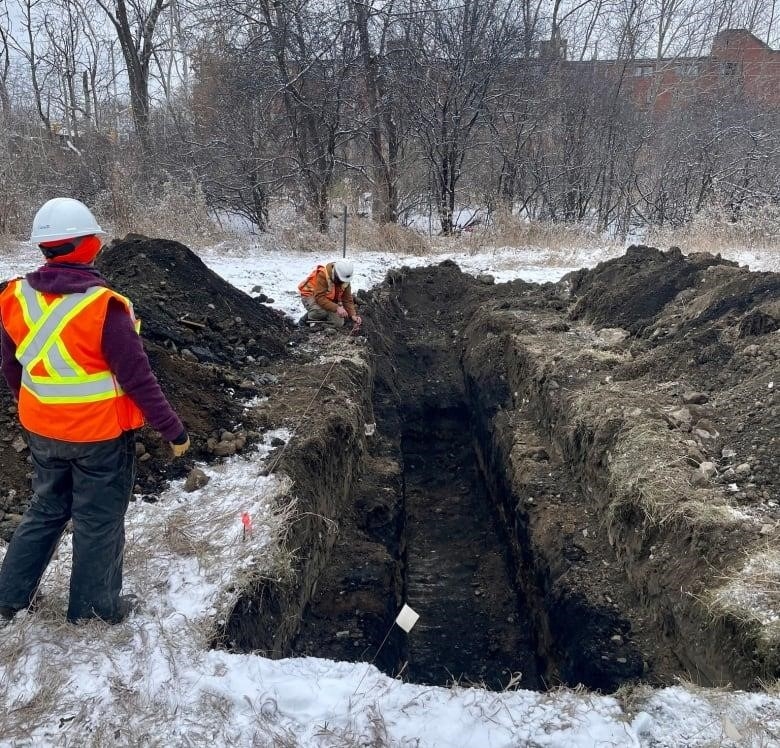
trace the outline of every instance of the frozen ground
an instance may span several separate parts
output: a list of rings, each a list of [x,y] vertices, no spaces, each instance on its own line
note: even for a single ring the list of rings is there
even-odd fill
[[[544,694],[524,691],[492,692],[458,687],[447,689],[406,684],[383,675],[369,664],[347,664],[312,658],[276,661],[208,649],[209,631],[231,603],[233,584],[240,575],[266,572],[281,518],[270,514],[271,497],[281,488],[273,477],[261,477],[263,450],[252,459],[237,458],[203,469],[213,478],[206,489],[188,495],[176,484],[155,505],[133,502],[127,520],[126,588],[142,595],[144,606],[123,626],[67,626],[63,622],[71,550],[65,539],[44,581],[42,610],[30,615],[22,614],[0,631],[0,746],[85,745],[211,746],[418,746],[491,748],[499,746],[653,746],[780,746],[780,700],[772,695],[701,689],[685,685],[659,690],[639,687],[616,698],[565,689]],[[280,308],[297,317],[299,311],[295,286],[317,261],[335,259],[306,253],[285,255],[261,248],[221,246],[202,251],[202,257],[214,270],[245,291],[259,284]],[[499,281],[518,276],[530,280],[554,280],[572,268],[604,259],[593,251],[570,252],[568,261],[532,250],[504,249],[449,257],[471,272],[491,272]],[[356,255],[356,287],[366,287],[380,280],[391,265],[439,262],[448,255],[399,257],[368,252]],[[29,249],[0,252],[0,278],[31,269]],[[241,519],[244,512],[252,517],[253,533],[245,536]]]

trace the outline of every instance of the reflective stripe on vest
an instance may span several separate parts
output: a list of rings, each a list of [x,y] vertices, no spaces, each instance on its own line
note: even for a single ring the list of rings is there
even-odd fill
[[[113,292],[103,286],[93,287],[82,293],[69,294],[59,297],[47,305],[44,296],[32,288],[25,279],[16,285],[15,294],[29,331],[17,347],[16,356],[23,366],[22,385],[40,401],[51,404],[92,402],[113,398],[123,393],[110,370],[88,375],[70,354],[60,336],[69,321],[104,294]],[[34,375],[30,372],[38,362],[42,362],[48,376]]]

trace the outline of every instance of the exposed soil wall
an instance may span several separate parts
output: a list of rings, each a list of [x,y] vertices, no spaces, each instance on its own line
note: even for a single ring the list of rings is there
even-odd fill
[[[274,658],[289,652],[291,642],[300,629],[302,612],[326,574],[344,517],[350,512],[347,499],[362,463],[365,450],[365,419],[371,412],[372,372],[364,357],[358,354],[346,358],[338,343],[334,343],[334,360],[324,364],[312,360],[308,365],[299,359],[272,370],[281,384],[270,387],[270,397],[262,409],[266,426],[287,426],[296,430],[296,436],[269,459],[273,468],[291,477],[293,481],[287,501],[295,501],[293,517],[279,563],[280,574],[276,579],[263,580],[244,590],[216,643],[241,651],[254,651]]]

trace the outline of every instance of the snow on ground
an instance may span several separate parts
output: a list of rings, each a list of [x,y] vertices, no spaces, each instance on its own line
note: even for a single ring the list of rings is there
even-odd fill
[[[233,600],[236,580],[250,573],[274,573],[269,566],[280,518],[271,514],[272,498],[287,489],[272,476],[260,476],[265,448],[253,459],[238,457],[202,469],[212,477],[207,489],[187,494],[177,482],[154,504],[134,501],[128,513],[125,589],[138,593],[144,602],[125,624],[114,627],[92,624],[77,627],[63,624],[71,550],[65,538],[44,580],[41,610],[21,615],[0,631],[0,746],[158,745],[163,746],[345,746],[372,745],[491,748],[501,746],[583,746],[780,746],[780,699],[773,696],[681,686],[657,690],[640,686],[619,698],[563,689],[544,694],[526,691],[498,693],[459,687],[448,689],[407,684],[385,676],[369,664],[340,663],[314,658],[278,660],[208,649],[213,623],[223,619]],[[491,272],[498,279],[555,280],[569,270],[604,259],[594,250],[572,250],[566,263],[542,251],[506,248],[474,253],[400,257],[382,253],[357,253],[355,287],[364,289],[380,281],[390,266],[429,264],[452,258],[469,273]],[[296,317],[300,311],[295,286],[317,262],[332,259],[308,253],[286,254],[248,246],[241,248],[214,247],[200,253],[206,263],[245,292],[259,284],[281,309]],[[0,255],[0,278],[30,270],[31,250],[21,245]],[[252,517],[253,533],[246,537],[241,519],[244,511]]]

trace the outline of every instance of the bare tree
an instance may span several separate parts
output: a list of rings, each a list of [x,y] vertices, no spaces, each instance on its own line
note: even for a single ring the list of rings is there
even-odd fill
[[[392,1],[379,11],[373,8],[372,1],[350,0],[352,20],[357,29],[360,63],[362,67],[365,92],[367,120],[365,130],[373,165],[373,175],[372,182],[378,192],[373,214],[384,222],[395,222],[398,217],[398,188],[401,141],[397,107],[392,104],[397,92],[390,90],[392,60],[388,60],[387,39],[394,8]],[[371,23],[375,19],[379,19],[376,49],[372,40]]]
[[[353,26],[347,22],[343,6],[320,7],[312,0],[301,0],[296,4],[259,0],[261,18],[269,43],[269,51],[276,65],[278,93],[287,121],[295,167],[300,175],[303,187],[314,210],[318,229],[324,232],[328,228],[330,216],[330,191],[334,176],[337,149],[350,136],[342,122],[350,81],[349,76],[356,58],[356,43]],[[262,44],[266,37],[260,37],[258,41]]]
[[[51,121],[48,97],[46,93],[47,73],[42,68],[42,64],[46,59],[40,54],[39,40],[41,35],[42,23],[38,12],[41,6],[41,0],[18,0],[18,5],[20,20],[23,31],[19,38],[13,37],[14,47],[22,56],[26,60],[30,75],[30,81],[36,112],[47,132],[51,133]]]
[[[405,51],[403,96],[421,144],[423,155],[430,168],[432,186],[442,231],[446,235],[453,233],[456,194],[465,158],[472,145],[472,139],[487,111],[486,107],[497,73],[520,52],[519,44],[522,39],[512,5],[499,0],[469,0],[454,10],[437,6],[430,0],[422,0],[418,9],[405,20],[410,47]]]
[[[111,5],[105,0],[96,0],[107,16],[115,29],[125,63],[129,82],[131,106],[135,127],[144,151],[148,153],[151,149],[149,137],[150,105],[149,85],[150,73],[150,65],[157,41],[156,32],[161,13],[169,6],[169,0],[128,0],[116,0]]]

